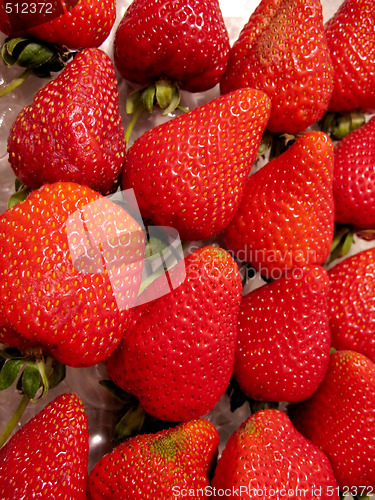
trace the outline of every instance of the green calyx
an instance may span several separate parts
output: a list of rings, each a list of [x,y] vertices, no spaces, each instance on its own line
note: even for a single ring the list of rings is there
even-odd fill
[[[187,113],[187,110],[180,106],[181,97],[178,83],[165,79],[161,79],[149,86],[138,89],[130,93],[126,102],[126,113],[133,116],[132,117],[125,134],[125,138],[128,143],[132,131],[140,115],[145,112],[152,113],[156,107],[157,108],[161,109],[164,117],[178,109]]]
[[[342,113],[327,112],[319,122],[320,130],[331,136],[333,139],[340,140],[347,136],[350,133],[364,124],[366,120],[364,113],[360,111],[350,111],[352,112]]]
[[[31,192],[33,190],[32,189],[26,186],[18,179],[16,179],[15,182],[15,187],[14,185],[15,192],[9,197],[8,204],[8,208],[12,208],[17,205],[23,202]]]
[[[351,247],[354,240],[354,236],[353,231],[350,227],[344,226],[336,226],[331,246],[330,254],[326,262],[327,266],[333,261],[339,258],[341,258],[347,255]]]
[[[23,83],[29,75],[34,75],[41,78],[50,77],[51,73],[61,71],[69,60],[74,56],[75,52],[70,52],[62,51],[51,45],[32,38],[20,37],[15,38],[7,38],[4,42],[0,49],[0,58],[7,67],[11,67],[15,65],[26,69],[21,75],[10,83],[0,88],[0,97],[9,93]]]
[[[114,434],[112,440],[116,443],[120,442],[128,438],[139,434],[154,433],[175,426],[175,422],[162,421],[148,414],[140,404],[137,398],[118,387],[112,380],[103,380],[98,382],[113,395],[117,400],[121,402],[122,407],[119,411],[116,426],[115,424]]]
[[[56,361],[52,358],[43,354],[40,349],[31,349],[30,351],[22,353],[18,349],[10,347],[4,347],[0,352],[0,390],[3,391],[15,384],[18,392],[23,396],[16,410],[0,436],[0,447],[5,443],[22,416],[29,402],[37,402],[46,395],[48,390],[57,386],[65,377],[65,365]]]

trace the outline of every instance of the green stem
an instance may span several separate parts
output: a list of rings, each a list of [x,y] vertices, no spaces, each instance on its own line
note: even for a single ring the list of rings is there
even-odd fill
[[[15,79],[7,85],[1,88],[0,89],[0,97],[6,95],[15,89],[23,83],[33,72],[31,69],[26,69],[19,77]]]
[[[143,105],[139,105],[134,112],[131,120],[129,123],[125,133],[125,138],[127,144],[129,141],[130,136],[136,124],[144,109]]]
[[[23,395],[23,396],[19,404],[11,418],[2,433],[0,437],[0,448],[3,446],[13,431],[17,424],[21,418],[29,403],[30,399],[27,395]]]

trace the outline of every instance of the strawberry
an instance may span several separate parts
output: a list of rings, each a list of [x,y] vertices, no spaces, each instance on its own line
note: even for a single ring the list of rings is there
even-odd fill
[[[168,294],[133,309],[128,327],[120,346],[106,362],[109,376],[117,386],[137,397],[144,410],[154,417],[164,420],[181,421],[199,417],[212,410],[226,389],[232,373],[237,332],[237,319],[242,290],[240,275],[236,263],[226,251],[220,248],[207,246],[190,254],[174,268],[171,279],[186,267],[186,278],[180,286]]]
[[[321,132],[310,132],[303,135],[282,154],[271,161],[248,179],[242,202],[234,218],[223,234],[224,246],[240,259],[250,263],[265,276],[273,279],[285,274],[286,270],[308,264],[322,264],[329,254],[334,228],[334,211],[332,189],[333,163],[333,145],[328,136]]]
[[[218,0],[209,0],[205,2],[198,0],[134,0],[127,10],[116,31],[114,43],[114,61],[119,72],[126,79],[142,85],[149,85],[161,78],[167,78],[178,83],[181,88],[193,92],[205,91],[216,85],[220,80],[225,70],[229,54],[229,38],[220,9]]]
[[[124,167],[122,184],[124,189],[133,188],[143,217],[156,225],[172,226],[178,230],[182,240],[197,240],[214,236],[223,230],[233,217],[239,205],[248,174],[255,159],[262,135],[269,116],[270,102],[267,96],[262,92],[250,89],[242,89],[216,99],[150,130],[141,136],[129,149]]]
[[[101,361],[111,354],[120,341],[129,315],[126,306],[131,307],[137,296],[142,274],[144,243],[144,235],[139,226],[124,209],[90,189],[73,183],[57,183],[44,186],[30,194],[24,202],[4,212],[0,219],[0,245],[2,258],[0,265],[0,309],[1,315],[0,342],[25,350],[33,347],[41,349],[59,361],[71,366],[88,366]]]
[[[126,146],[119,108],[119,98],[114,69],[110,58],[100,49],[85,49],[74,58],[57,78],[49,83],[37,93],[31,106],[27,106],[21,111],[11,129],[8,141],[9,162],[16,175],[23,183],[32,188],[39,188],[42,184],[62,181],[69,181],[87,185],[96,191],[106,194],[114,190],[118,181],[124,160]]]
[[[342,224],[349,224],[357,228],[368,229],[375,229],[375,196],[373,186],[373,177],[375,170],[375,117],[368,122],[352,132],[336,144],[334,154],[334,166],[333,189],[335,204],[335,222]]]
[[[0,0],[0,31],[11,37],[28,35],[42,41],[62,47],[72,49],[99,47],[107,38],[114,24],[116,16],[116,0],[76,0],[35,3],[28,2],[24,3],[10,2]]]
[[[372,0],[345,0],[336,13],[325,25],[325,33],[334,69],[334,87],[329,106],[329,110],[342,112],[360,109],[369,113],[375,112],[375,47],[374,43],[375,29],[375,12]]]
[[[197,419],[179,425],[174,428],[164,430],[154,434],[138,435],[117,446],[114,450],[106,455],[98,462],[90,473],[88,487],[88,498],[92,500],[114,498],[144,499],[148,498],[153,499],[159,498],[165,500],[175,498],[179,492],[209,489],[209,475],[216,461],[219,439],[217,430],[211,423],[203,419]],[[198,497],[206,497],[205,494]]]
[[[294,133],[302,131],[322,117],[328,106],[333,86],[333,70],[324,34],[321,4],[319,0],[262,0],[242,30],[231,51],[226,72],[221,82],[221,92],[226,93],[242,87],[251,87],[264,91],[272,100],[272,110],[267,128],[272,132],[283,132]]]
[[[240,498],[244,499],[255,498],[304,498],[308,499],[318,497],[323,499],[334,498],[339,498],[337,485],[329,461],[322,451],[306,439],[294,428],[286,414],[278,410],[271,410],[259,411],[249,417],[229,439],[218,462],[212,482],[213,491],[219,493],[213,496],[220,497],[220,491],[226,490],[229,498]]]
[[[86,500],[86,493],[89,437],[87,420],[81,400],[75,394],[62,394],[50,403],[13,435],[0,451],[0,497],[4,500],[46,498],[53,500],[63,499]]]
[[[290,410],[292,420],[301,433],[322,449],[328,457],[332,465],[334,473],[340,488],[365,487],[373,487],[375,482],[375,365],[366,357],[361,354],[349,350],[345,351],[336,351],[331,357],[328,371],[324,380],[312,397],[304,402],[298,404]]]
[[[330,336],[327,309],[327,299],[329,282],[327,272],[319,266],[308,266],[289,271],[285,276],[250,293],[242,299],[239,315],[239,327],[234,369],[234,376],[243,392],[249,397],[256,400],[277,401],[299,401],[307,398],[315,391],[323,379],[328,367],[330,348]]]
[[[375,249],[374,247],[347,258],[329,270],[330,290],[328,305],[329,316],[333,347],[339,350],[347,349],[357,351],[365,355],[375,363],[375,329],[374,325],[375,317]]]

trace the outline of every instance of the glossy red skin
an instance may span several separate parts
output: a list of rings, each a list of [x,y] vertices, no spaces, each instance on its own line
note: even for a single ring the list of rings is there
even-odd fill
[[[36,13],[32,13],[31,2],[27,2],[28,10],[21,18],[17,13],[16,2],[10,2],[13,10],[9,15],[6,11],[6,0],[0,0],[0,31],[11,37],[29,35],[39,40],[53,44],[63,48],[76,49],[99,47],[107,38],[114,24],[116,16],[116,0],[58,0],[57,4],[51,1],[52,8],[48,7],[49,2],[42,2],[46,5],[37,4]],[[44,15],[45,11],[52,11],[57,17],[49,16],[46,23]],[[23,4],[19,3],[18,8],[21,13]]]
[[[123,127],[120,114],[118,89],[113,65],[109,57],[100,49],[85,49],[78,54],[57,78],[49,83],[37,93],[32,104],[21,111],[11,129],[8,141],[9,162],[16,176],[26,185],[32,188],[38,188],[43,184],[63,181],[84,184],[103,194],[108,194],[116,188],[124,162],[126,146]]]
[[[90,473],[88,485],[88,499],[95,500],[114,498],[126,498],[140,500],[147,498],[169,500],[176,498],[173,488],[178,492],[185,489],[195,491],[209,487],[209,474],[216,463],[219,441],[219,435],[212,423],[202,419],[197,419],[186,422],[175,427],[155,434],[138,435],[125,441],[101,459]]]
[[[303,498],[310,499],[318,497],[327,500],[331,498],[339,498],[336,481],[333,474],[331,465],[322,451],[306,439],[295,429],[286,414],[278,410],[265,410],[257,412],[248,418],[229,439],[216,467],[212,485],[216,490],[225,489],[238,491],[242,485],[241,499],[248,499],[256,497],[265,499],[274,498],[280,500],[284,498]],[[228,498],[239,498],[238,493],[233,495],[229,493]],[[294,491],[289,496],[285,494],[284,489]],[[266,492],[262,496],[260,489]]]
[[[263,401],[281,401],[296,402],[311,396],[323,379],[328,367],[330,348],[330,335],[327,308],[327,300],[329,283],[327,272],[319,266],[308,266],[290,271],[287,275],[244,296],[240,305],[237,345],[233,375],[246,395],[253,399]]]
[[[271,116],[267,127],[271,132],[288,133],[296,133],[304,130],[322,117],[328,106],[333,87],[333,70],[323,30],[322,8],[319,0],[262,0],[242,30],[231,51],[226,72],[220,84],[222,94],[243,87],[251,87],[264,91],[272,100]]]
[[[217,235],[227,226],[235,214],[241,200],[247,178],[259,147],[261,137],[266,126],[270,110],[270,100],[264,93],[250,89],[243,89],[233,93],[220,97],[185,114],[177,117],[145,133],[129,148],[124,167],[122,181],[123,189],[134,189],[142,216],[156,225],[170,226],[177,229],[182,240],[200,240]]]
[[[325,25],[325,32],[334,70],[334,88],[328,110],[341,112],[350,111],[359,109],[368,113],[375,113],[375,46],[373,42],[375,34],[375,13],[373,0],[345,0],[336,13]]]
[[[50,403],[13,435],[0,451],[0,495],[3,500],[13,500],[17,498],[47,498],[53,500],[64,500],[69,499],[82,500],[86,499],[89,436],[87,418],[85,414],[83,404],[75,394],[63,394]]]
[[[186,265],[186,279],[180,286],[164,296],[133,309],[130,321],[120,346],[106,362],[109,375],[116,385],[137,397],[146,412],[159,419],[171,421],[184,421],[204,415],[213,409],[226,389],[232,373],[237,333],[237,318],[241,297],[242,287],[237,265],[228,253],[215,247],[205,247],[192,253],[181,263]]]
[[[101,252],[98,258],[107,260],[106,272],[89,272],[88,267],[81,272],[72,261],[68,243],[66,222],[68,217],[88,204],[103,198],[89,188],[72,183],[58,183],[51,185],[46,185],[30,194],[24,202],[4,212],[0,219],[0,247],[3,256],[0,263],[0,342],[21,348],[39,347],[59,361],[70,366],[89,366],[97,363],[109,356],[120,342],[129,317],[129,312],[118,308],[115,294],[109,276],[110,262],[105,251]],[[140,228],[121,208],[114,204],[109,204],[107,220],[135,232]],[[136,299],[142,275],[142,261],[140,260],[129,275],[133,282],[133,288],[129,286],[129,293]],[[90,234],[95,234],[95,225]],[[141,240],[139,244],[144,249],[144,244]]]
[[[352,132],[336,144],[334,154],[334,170],[333,189],[335,201],[335,222],[342,224],[349,224],[357,228],[366,229],[375,229],[375,193],[374,186],[375,164],[375,117],[365,124]]]
[[[328,306],[333,347],[339,350],[347,349],[359,352],[365,355],[375,363],[375,249],[373,248],[361,252],[344,260],[329,270],[330,290]]]
[[[291,408],[291,418],[297,429],[316,445],[320,447],[328,457],[332,465],[334,473],[340,488],[365,487],[373,487],[375,483],[375,469],[374,465],[375,451],[375,364],[362,354],[347,350],[335,352],[331,357],[329,368],[326,377],[314,395],[306,401]]]
[[[248,179],[241,204],[235,216],[223,233],[224,246],[240,260],[250,263],[267,278],[278,279],[288,270],[308,264],[323,264],[329,254],[333,235],[334,223],[334,206],[332,190],[333,166],[333,143],[323,132],[308,132],[301,137],[284,153],[271,161]]]
[[[161,78],[168,78],[179,83],[181,88],[193,92],[205,91],[215,86],[220,80],[225,70],[230,51],[229,37],[219,5],[217,0],[156,0],[134,0],[128,8],[116,31],[114,45],[114,59],[116,67],[125,79],[144,85],[148,85]]]

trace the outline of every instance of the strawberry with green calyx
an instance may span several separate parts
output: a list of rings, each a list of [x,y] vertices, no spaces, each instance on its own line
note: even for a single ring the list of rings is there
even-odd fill
[[[262,0],[241,32],[231,51],[225,75],[220,83],[222,94],[243,87],[252,87],[263,91],[272,99],[272,110],[267,127],[270,131],[294,133],[303,131],[322,117],[328,106],[333,87],[333,70],[323,28],[322,7],[319,0]]]
[[[63,394],[50,403],[11,437],[7,443],[0,449],[0,497],[4,500],[13,500],[17,498],[47,498],[52,500],[69,499],[82,500],[86,498],[88,457],[88,425],[83,405],[79,398],[73,394]]]
[[[224,490],[229,493],[227,498],[237,498],[240,490],[242,499],[259,498],[303,498],[310,499],[318,497],[326,500],[330,498],[339,498],[338,489],[331,466],[328,459],[321,450],[306,439],[295,429],[286,414],[278,410],[269,409],[257,412],[248,418],[230,437],[218,462],[211,485],[214,492],[213,498],[220,497],[220,491]],[[289,495],[284,494],[289,491]]]
[[[329,282],[327,273],[321,266],[308,266],[287,272],[285,276],[271,283],[265,285],[243,297],[240,308],[237,344],[233,376],[245,394],[252,399],[263,401],[285,401],[292,402],[304,400],[315,391],[323,379],[328,367],[330,348],[330,335],[327,308],[327,302]]]
[[[374,466],[375,450],[375,364],[362,354],[350,350],[334,352],[331,356],[330,363],[326,376],[316,392],[309,399],[289,408],[292,421],[299,431],[317,446],[328,456],[338,483],[341,489],[359,487],[357,488],[373,487],[375,483],[375,470]]]
[[[328,110],[342,112],[356,110],[360,110],[367,113],[375,112],[375,46],[373,42],[375,34],[375,12],[372,0],[345,0],[340,6],[337,12],[325,25],[325,33],[334,70],[334,86]]]
[[[49,83],[35,95],[33,103],[20,112],[11,129],[8,139],[9,162],[16,176],[28,187],[37,188],[46,183],[61,182],[75,182],[86,185],[103,194],[107,194],[114,191],[118,184],[125,155],[126,146],[119,108],[118,88],[113,65],[109,57],[100,49],[85,49],[78,54],[58,77]]]
[[[270,113],[270,99],[262,92],[250,89],[242,89],[216,99],[150,130],[141,136],[128,150],[123,172],[122,185],[124,189],[134,189],[142,216],[156,225],[176,227],[182,240],[199,240],[217,235],[229,224],[239,205],[247,178],[255,158]]]
[[[171,87],[170,96],[165,95],[160,101],[156,91],[156,100],[159,105],[163,102],[162,109],[168,108],[172,111],[179,103],[179,88],[192,92],[202,92],[214,87],[220,80],[225,70],[229,54],[229,37],[218,2],[214,0],[203,2],[195,0],[134,0],[126,11],[116,31],[114,43],[114,59],[116,67],[123,78],[143,86],[149,86],[160,80],[169,80]]]
[[[224,246],[240,260],[250,263],[266,278],[279,278],[288,270],[308,264],[323,264],[329,254],[334,228],[334,207],[332,189],[333,167],[333,144],[326,134],[319,132],[308,132],[298,139],[280,156],[272,160],[248,179],[240,206],[232,221],[223,233]]]
[[[330,282],[330,290],[328,308],[333,347],[339,350],[348,349],[362,353],[375,362],[375,257],[375,248],[370,248],[343,260],[328,271]]]
[[[114,24],[116,15],[116,5],[115,0],[73,0],[50,3],[27,3],[21,4],[0,0],[0,30],[8,36],[1,49],[1,58],[7,67],[16,64],[26,69],[21,75],[10,83],[0,89],[0,96],[7,94],[23,83],[31,74],[40,77],[49,76],[51,72],[61,71],[72,55],[72,51],[85,48],[99,47],[108,36]]]
[[[138,435],[117,446],[114,450],[103,457],[94,467],[89,476],[88,487],[88,499],[93,500],[116,498],[144,498],[170,500],[176,497],[177,493],[186,491],[197,492],[195,498],[206,498],[206,492],[210,488],[209,478],[216,461],[218,450],[219,438],[217,430],[209,421],[202,419],[197,419],[186,422],[170,429],[153,434]]]
[[[16,347],[22,351],[39,348],[57,360],[70,366],[90,366],[103,360],[110,355],[119,343],[129,318],[129,310],[136,300],[142,276],[144,243],[144,233],[138,224],[123,208],[87,187],[72,183],[57,183],[44,186],[32,192],[25,201],[4,212],[0,219],[0,245],[3,257],[0,267],[0,308],[1,314],[0,341],[6,345]]]
[[[182,284],[169,293],[154,300],[147,301],[133,310],[121,344],[106,362],[108,373],[113,382],[127,392],[137,397],[141,405],[148,414],[159,419],[177,422],[201,416],[212,410],[227,388],[232,373],[237,333],[237,319],[242,291],[241,279],[237,265],[231,256],[221,248],[207,246],[195,251],[169,271],[171,283],[186,269],[186,277]],[[162,277],[153,282],[153,287],[157,289],[161,282]],[[147,295],[149,287],[143,293]]]
[[[334,164],[333,191],[335,202],[335,222],[342,225],[350,225],[358,229],[375,229],[375,198],[373,177],[375,173],[375,117],[338,142],[334,151]]]
[[[19,86],[32,74],[41,78],[50,77],[51,73],[61,71],[69,60],[74,56],[74,52],[63,51],[46,43],[41,42],[35,39],[25,38],[6,39],[1,48],[1,59],[8,68],[17,65],[25,69],[23,73],[7,85],[0,87],[0,97],[9,93]]]
[[[6,2],[6,0],[0,0],[0,31],[9,37],[22,36],[29,36],[36,39],[61,48],[76,49],[99,47],[107,38],[114,24],[116,15],[116,0],[74,0],[58,1],[53,3],[26,4],[18,4],[14,2]]]

